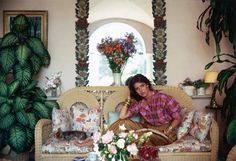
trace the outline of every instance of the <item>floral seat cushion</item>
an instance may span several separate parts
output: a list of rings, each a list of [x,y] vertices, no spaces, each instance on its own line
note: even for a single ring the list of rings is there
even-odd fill
[[[62,138],[58,138],[54,136],[56,135],[51,135],[44,145],[42,147],[42,152],[45,153],[61,154],[70,153],[87,153],[93,150],[93,140],[90,138],[87,139],[81,142],[76,139],[72,139],[68,141]]]
[[[211,151],[211,144],[209,140],[204,140],[206,141],[201,142],[193,136],[189,135],[187,135],[169,145],[161,146],[158,148],[159,152],[206,152]]]

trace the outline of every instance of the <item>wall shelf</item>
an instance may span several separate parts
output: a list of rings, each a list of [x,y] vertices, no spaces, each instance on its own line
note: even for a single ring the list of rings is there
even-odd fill
[[[193,99],[207,99],[211,98],[211,95],[194,95],[190,97]]]

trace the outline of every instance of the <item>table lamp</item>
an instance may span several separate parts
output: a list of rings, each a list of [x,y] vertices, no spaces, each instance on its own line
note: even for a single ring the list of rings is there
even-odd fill
[[[206,73],[204,79],[204,81],[205,83],[209,83],[212,89],[212,94],[210,103],[209,107],[213,108],[217,108],[218,106],[215,99],[215,96],[218,86],[217,84],[216,86],[218,73],[217,71],[209,71],[207,72]]]

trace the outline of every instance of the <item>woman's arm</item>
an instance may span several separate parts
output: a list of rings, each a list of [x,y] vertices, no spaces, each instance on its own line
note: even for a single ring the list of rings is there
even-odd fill
[[[175,119],[172,121],[170,126],[165,130],[164,131],[164,132],[167,136],[174,130],[179,126],[182,120],[182,118],[180,117],[176,119]]]
[[[128,110],[129,105],[130,107],[131,101],[130,97],[128,97],[128,100],[127,98],[122,108],[121,109],[119,117],[121,119],[125,119],[129,117],[130,116],[130,112]]]

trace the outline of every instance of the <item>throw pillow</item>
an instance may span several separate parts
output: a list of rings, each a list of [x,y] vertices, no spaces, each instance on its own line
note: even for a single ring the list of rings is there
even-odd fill
[[[213,114],[211,113],[195,112],[193,120],[193,128],[191,129],[190,134],[195,137],[201,142],[203,142],[206,138],[210,130],[211,125],[213,116]]]
[[[69,113],[68,112],[68,111],[60,109],[53,108],[52,113],[52,130],[53,132],[57,132],[59,128],[63,131],[67,131],[71,130],[70,117]]]
[[[99,130],[101,115],[101,110],[98,106],[98,108],[88,108],[85,103],[79,102],[77,102],[73,104],[70,109],[70,114],[72,118],[72,130],[76,130],[81,131],[93,133]]]
[[[182,138],[184,136],[185,136],[190,132],[192,124],[195,111],[188,111],[190,112],[186,112],[183,117],[183,120],[180,126],[177,130],[177,138],[178,140]]]

